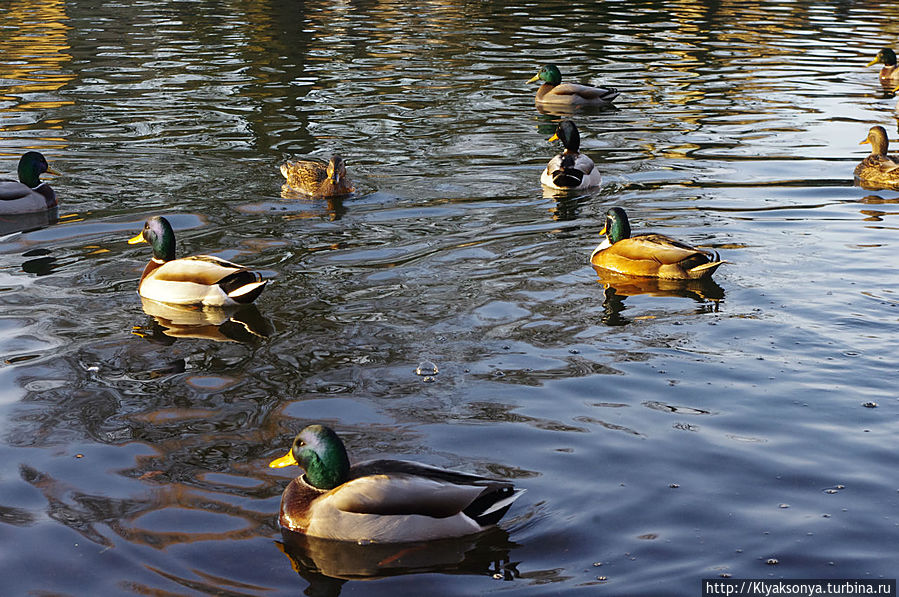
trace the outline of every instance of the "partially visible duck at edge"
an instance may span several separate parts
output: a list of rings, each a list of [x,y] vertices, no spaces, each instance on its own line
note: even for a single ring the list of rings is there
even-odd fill
[[[886,131],[881,125],[871,127],[866,138],[858,144],[871,144],[871,153],[855,167],[854,174],[863,186],[895,188],[899,185],[899,158],[894,158],[887,155],[889,143]]]
[[[347,175],[345,163],[342,157],[333,154],[327,164],[314,160],[304,160],[288,161],[280,166],[280,170],[290,188],[296,191],[310,196],[321,197],[331,197],[347,195],[353,192],[354,187]]]
[[[558,126],[554,135],[547,141],[561,140],[565,150],[551,159],[541,175],[541,184],[552,189],[565,190],[584,189],[599,186],[601,182],[601,174],[590,157],[579,152],[580,144],[580,136],[576,125],[571,120],[563,120]]]
[[[536,75],[527,82],[543,81],[535,97],[536,106],[567,108],[571,109],[582,107],[601,107],[610,106],[619,94],[617,89],[610,87],[596,87],[574,83],[562,83],[562,76],[556,65],[549,64],[542,67]]]
[[[20,158],[18,166],[18,180],[0,179],[0,214],[7,215],[39,212],[53,208],[57,206],[56,194],[48,184],[39,180],[40,175],[44,173],[56,175],[60,174],[50,168],[45,158],[41,153],[34,151],[29,151]]]
[[[879,80],[882,86],[889,88],[899,85],[899,68],[897,68],[897,57],[894,51],[888,47],[881,49],[872,61],[867,64],[869,67],[875,64],[882,63],[883,65],[879,74]]]

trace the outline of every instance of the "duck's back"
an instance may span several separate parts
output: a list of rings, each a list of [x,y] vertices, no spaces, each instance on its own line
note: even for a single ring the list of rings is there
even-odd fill
[[[891,188],[899,187],[899,163],[889,156],[880,154],[871,154],[855,167],[854,174],[862,183],[867,183],[875,185],[879,185]]]
[[[710,271],[691,273],[691,269],[712,262],[716,257],[714,253],[699,249],[661,234],[648,233],[635,235],[629,238],[623,239],[593,254],[591,261],[594,265],[617,272],[630,275],[682,279],[701,277],[710,275]]]
[[[574,83],[562,83],[557,85],[545,84],[541,86],[536,97],[538,103],[594,104],[611,103],[620,93],[614,88],[595,87]]]
[[[50,209],[57,206],[56,194],[47,183],[42,183],[33,189],[25,184],[16,180],[0,179],[0,214],[30,213]]]

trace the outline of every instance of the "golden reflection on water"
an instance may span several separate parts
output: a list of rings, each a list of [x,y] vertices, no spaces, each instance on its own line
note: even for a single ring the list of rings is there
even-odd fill
[[[21,0],[11,4],[7,10],[0,12],[0,28],[4,33],[0,38],[0,79],[10,85],[0,87],[0,114],[7,112],[34,112],[73,104],[73,101],[61,99],[53,94],[74,79],[74,73],[65,68],[72,58],[66,34],[70,28],[63,0],[52,0],[36,3]],[[0,139],[10,138],[1,133],[35,129],[34,123],[15,121],[0,127]],[[63,119],[45,119],[40,128],[62,130]],[[56,147],[64,147],[64,138],[43,136],[44,140],[62,143]]]

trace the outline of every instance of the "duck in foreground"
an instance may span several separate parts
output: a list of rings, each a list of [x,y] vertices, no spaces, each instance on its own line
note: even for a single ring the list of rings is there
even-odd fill
[[[288,161],[280,166],[280,171],[286,179],[288,186],[297,191],[311,196],[328,197],[346,195],[352,193],[354,189],[353,184],[347,176],[345,162],[339,155],[333,155],[327,164],[313,160],[306,160]]]
[[[889,142],[886,130],[878,125],[870,128],[868,136],[858,144],[871,144],[872,148],[871,153],[860,163],[855,167],[854,174],[863,186],[879,188],[894,188],[899,187],[899,162],[887,155]]]
[[[147,220],[141,233],[129,240],[128,244],[149,243],[153,250],[153,256],[143,272],[139,286],[139,293],[141,297],[165,303],[183,305],[228,306],[250,303],[256,299],[267,284],[258,273],[250,271],[245,267],[210,255],[200,255],[175,259],[175,238],[173,229],[165,217],[154,216]]]
[[[591,253],[591,262],[594,266],[626,275],[663,278],[668,279],[700,279],[708,277],[722,264],[727,262],[720,259],[717,253],[696,248],[661,234],[651,233],[632,235],[626,212],[621,207],[612,207],[606,214],[605,225],[600,233],[606,235],[606,239]]]
[[[867,64],[869,67],[880,62],[884,65],[881,69],[879,75],[879,79],[882,86],[887,87],[893,87],[899,84],[899,68],[897,68],[897,58],[895,52],[889,47],[882,48],[872,61]]]
[[[560,70],[554,65],[550,64],[542,67],[537,74],[527,82],[531,83],[539,80],[544,82],[536,93],[535,102],[536,106],[567,108],[592,107],[601,107],[610,106],[619,93],[617,89],[610,87],[595,87],[574,83],[562,83]]]
[[[524,490],[516,490],[511,483],[441,469],[408,461],[376,460],[359,463],[351,467],[342,441],[332,429],[321,425],[309,425],[297,435],[288,454],[271,462],[269,467],[276,468],[299,464],[306,472],[289,483],[282,496],[279,521],[283,528],[315,537],[358,542],[398,543],[465,536],[482,531],[498,522]]]
[[[0,214],[5,215],[40,212],[57,206],[56,194],[48,184],[39,180],[40,175],[44,173],[59,175],[56,171],[50,169],[46,159],[41,153],[34,151],[28,151],[21,157],[18,166],[18,180],[0,179]]]
[[[556,132],[548,141],[561,140],[565,149],[562,153],[552,158],[541,175],[541,183],[549,188],[564,190],[582,189],[599,186],[601,182],[601,175],[591,158],[579,152],[580,144],[579,132],[575,124],[569,120],[563,120],[558,126]]]

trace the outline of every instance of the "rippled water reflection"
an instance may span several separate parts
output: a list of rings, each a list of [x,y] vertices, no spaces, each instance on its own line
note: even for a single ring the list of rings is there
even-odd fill
[[[867,4],[606,2],[576,7],[547,1],[507,6],[467,2],[216,3],[203,1],[94,4],[9,2],[0,7],[0,159],[9,172],[24,149],[38,148],[58,171],[59,213],[37,222],[0,221],[0,463],[0,531],[4,577],[9,594],[46,591],[70,594],[393,594],[404,589],[466,595],[491,591],[694,595],[705,577],[894,578],[897,549],[895,345],[899,284],[894,273],[896,193],[853,187],[852,170],[866,150],[857,144],[877,122],[894,131],[894,101],[865,64],[896,37],[894,7]],[[528,490],[495,534],[394,553],[281,543],[275,513],[290,472],[272,473],[265,464],[310,420],[331,423],[346,439],[352,458],[397,457],[511,479]],[[180,254],[208,252],[246,264],[274,279],[253,308],[233,313],[173,313],[142,304],[134,290],[148,254],[125,243],[153,213],[165,213],[177,231]],[[729,262],[708,285],[680,285],[609,278],[587,262],[608,205],[625,206],[638,230],[655,229],[720,252]],[[621,88],[615,109],[576,114],[583,145],[604,174],[601,190],[571,197],[543,195],[538,174],[557,147],[546,142],[559,117],[535,111],[529,77],[550,60],[570,79]],[[352,197],[332,201],[282,198],[279,164],[288,157],[336,152],[344,156],[358,189]],[[434,374],[416,374],[429,361]]]

